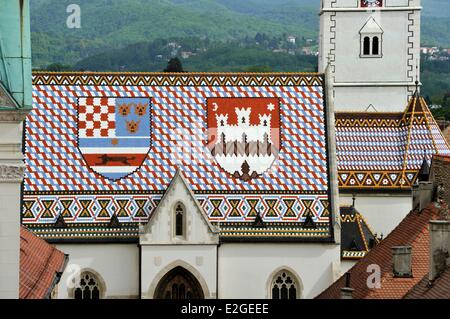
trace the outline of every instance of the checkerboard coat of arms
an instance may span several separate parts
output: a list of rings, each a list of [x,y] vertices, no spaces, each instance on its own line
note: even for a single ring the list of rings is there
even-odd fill
[[[79,98],[78,113],[78,147],[85,161],[93,171],[111,180],[119,180],[138,170],[146,158],[151,146],[150,100],[146,98],[109,98],[105,97],[99,98],[90,97],[86,98]]]
[[[269,169],[278,157],[280,146],[280,125],[279,102],[278,98],[242,98],[208,98],[208,147],[218,164],[227,172],[237,178],[246,181],[256,178]]]

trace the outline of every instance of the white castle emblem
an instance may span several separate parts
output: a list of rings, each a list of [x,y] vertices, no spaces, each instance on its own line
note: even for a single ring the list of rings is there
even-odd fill
[[[264,114],[259,116],[259,125],[251,125],[250,122],[251,108],[241,108],[243,109],[236,108],[235,110],[238,121],[237,125],[232,125],[228,124],[228,115],[220,114],[216,115],[217,123],[217,133],[219,138],[216,142],[216,144],[224,141],[228,142],[232,141],[243,142],[249,142],[272,143],[271,136],[271,115]]]
[[[229,124],[228,114],[216,114],[217,128],[217,137],[211,151],[213,155],[221,166],[227,171],[236,177],[245,180],[257,177],[269,168],[278,154],[278,150],[271,137],[271,122],[272,118],[270,114],[258,114],[259,124],[250,124],[251,108],[235,108],[237,119],[237,124]]]

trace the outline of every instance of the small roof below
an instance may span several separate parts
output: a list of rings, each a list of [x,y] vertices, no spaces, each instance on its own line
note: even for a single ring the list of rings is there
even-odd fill
[[[342,206],[340,209],[341,231],[341,259],[359,259],[365,256],[379,241],[370,228],[363,216],[352,206]]]
[[[20,290],[19,295],[20,299],[45,299],[50,297],[51,292],[61,276],[68,260],[68,255],[66,255],[42,239],[30,232],[25,227],[21,226],[20,235]]]
[[[16,102],[12,97],[11,95],[7,90],[1,81],[0,82],[0,110],[3,109],[14,109],[18,108],[18,106]]]

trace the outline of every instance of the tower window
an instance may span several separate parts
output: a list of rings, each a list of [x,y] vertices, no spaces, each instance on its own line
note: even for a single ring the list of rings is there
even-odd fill
[[[383,30],[373,17],[370,17],[363,26],[360,31],[361,43],[360,58],[382,58],[382,36],[384,32]]]
[[[379,53],[379,39],[376,35],[374,38],[373,36],[372,43],[372,55],[378,55]]]
[[[364,37],[363,50],[363,55],[370,55],[370,38],[368,37]]]

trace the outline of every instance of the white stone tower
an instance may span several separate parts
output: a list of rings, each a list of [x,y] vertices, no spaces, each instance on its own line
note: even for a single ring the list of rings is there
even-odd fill
[[[418,73],[420,60],[420,0],[321,0],[319,52],[319,72],[324,72],[328,62],[330,63],[334,84],[335,111],[357,111],[374,110],[388,112],[404,111],[409,97],[413,94]]]

